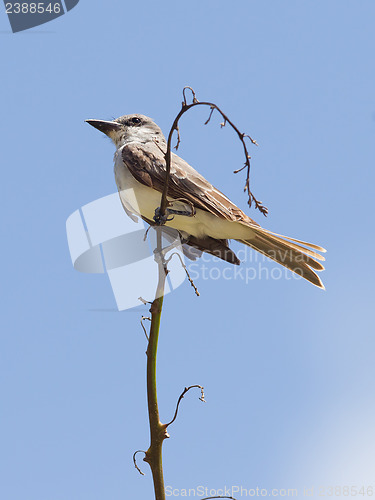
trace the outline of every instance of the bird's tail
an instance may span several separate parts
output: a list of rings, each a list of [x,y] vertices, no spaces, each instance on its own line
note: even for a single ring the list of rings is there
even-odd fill
[[[238,241],[247,245],[275,261],[299,275],[318,287],[324,289],[324,286],[315,271],[321,271],[325,269],[319,261],[323,261],[326,259],[317,252],[326,252],[326,250],[320,246],[294,239],[271,232],[259,227],[252,227],[255,234],[251,239],[246,240],[242,239]]]

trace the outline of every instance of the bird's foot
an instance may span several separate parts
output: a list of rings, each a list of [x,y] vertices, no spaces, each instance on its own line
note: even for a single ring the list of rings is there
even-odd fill
[[[168,218],[168,217],[170,214],[169,209],[167,208],[164,215],[161,215],[160,212],[160,207],[159,207],[155,209],[155,214],[153,218],[155,224],[160,226],[165,224],[167,222],[173,220],[174,217]]]
[[[166,207],[164,216],[160,214],[160,206],[155,211],[154,220],[157,225],[163,225],[167,222],[173,220],[175,215],[181,216],[192,217],[196,214],[196,209],[191,201],[180,198],[169,202],[169,206]],[[184,202],[182,203],[176,203],[177,206],[181,206],[180,210],[176,208],[171,208],[171,205],[176,202]],[[171,214],[172,218],[168,218]]]
[[[163,215],[160,214],[160,206],[155,211],[154,220],[157,225],[163,225],[167,222],[173,220],[174,216],[176,215],[180,216],[193,217],[196,213],[195,207],[192,203],[182,199],[181,198],[173,201],[183,201],[190,206],[189,207],[188,210],[185,204],[185,209],[178,209],[167,207],[165,210],[165,214]],[[170,214],[173,216],[169,218]]]

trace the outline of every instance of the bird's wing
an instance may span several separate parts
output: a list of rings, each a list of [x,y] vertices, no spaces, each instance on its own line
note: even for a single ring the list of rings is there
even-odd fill
[[[179,156],[172,154],[172,158],[168,192],[168,198],[187,200],[197,208],[207,211],[221,218],[233,221],[240,221],[251,226],[260,226],[245,214],[221,192],[212,185],[201,175]],[[153,142],[149,142],[144,144],[132,143],[125,145],[122,150],[122,160],[136,180],[162,193],[165,180],[165,172],[166,164],[163,151],[160,146]]]

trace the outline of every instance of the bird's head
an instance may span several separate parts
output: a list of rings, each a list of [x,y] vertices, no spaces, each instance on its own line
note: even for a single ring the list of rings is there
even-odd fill
[[[152,119],[144,115],[138,114],[132,114],[130,115],[125,115],[111,121],[107,121],[94,119],[89,119],[85,121],[105,134],[114,142],[117,148],[131,142],[137,142],[144,143],[155,140],[161,144],[166,142],[164,136],[161,130]]]

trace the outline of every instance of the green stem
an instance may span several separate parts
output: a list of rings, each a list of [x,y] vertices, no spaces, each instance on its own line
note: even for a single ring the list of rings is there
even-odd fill
[[[157,398],[156,371],[156,364],[159,333],[164,294],[165,282],[167,274],[166,266],[162,254],[162,243],[161,230],[157,230],[157,236],[158,278],[158,282],[155,299],[152,303],[150,308],[151,316],[151,323],[147,353],[147,392],[150,434],[151,443],[144,460],[149,463],[152,473],[156,500],[165,500],[165,493],[162,462],[162,445],[165,438],[168,437],[166,430],[166,426],[160,422]]]

